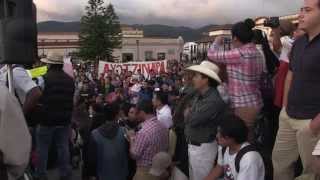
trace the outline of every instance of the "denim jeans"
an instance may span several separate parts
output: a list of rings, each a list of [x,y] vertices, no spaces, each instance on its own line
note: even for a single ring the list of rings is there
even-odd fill
[[[46,175],[48,156],[49,146],[50,148],[51,143],[55,143],[55,147],[57,148],[58,158],[58,164],[61,178],[62,177],[70,176],[72,172],[70,162],[69,140],[70,134],[70,127],[68,126],[59,126],[53,127],[39,126],[37,129],[37,151],[39,156],[39,160],[38,164],[37,173],[40,177],[45,177]]]

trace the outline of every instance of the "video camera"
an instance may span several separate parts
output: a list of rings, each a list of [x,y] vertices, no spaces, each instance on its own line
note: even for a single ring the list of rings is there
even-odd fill
[[[280,26],[280,18],[278,17],[272,17],[268,18],[268,19],[264,21],[264,26],[272,28],[276,28]]]

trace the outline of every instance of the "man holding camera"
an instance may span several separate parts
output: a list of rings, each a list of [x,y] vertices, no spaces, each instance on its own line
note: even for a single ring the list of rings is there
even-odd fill
[[[273,152],[274,180],[290,180],[294,179],[294,163],[300,155],[304,169],[302,175],[299,179],[305,179],[312,180],[316,179],[315,173],[312,169],[312,152],[320,136],[318,135],[319,131],[312,127],[320,125],[318,119],[320,112],[320,93],[316,93],[320,91],[320,62],[319,64],[320,54],[319,50],[320,48],[320,0],[305,0],[299,18],[299,28],[306,32],[306,34],[294,42],[289,58],[290,59],[288,72],[285,85],[283,109],[280,115],[279,126],[279,130]]]
[[[267,21],[266,21],[265,25],[272,28],[272,35],[273,37],[272,42],[274,54],[275,53],[279,55],[280,65],[278,69],[277,73],[275,77],[275,95],[274,104],[280,109],[282,108],[283,104],[283,100],[284,96],[283,95],[286,76],[288,72],[289,68],[289,54],[291,50],[293,44],[295,40],[304,35],[304,31],[300,29],[297,29],[293,23],[291,21],[287,20],[281,20],[280,22],[279,18],[271,18]]]

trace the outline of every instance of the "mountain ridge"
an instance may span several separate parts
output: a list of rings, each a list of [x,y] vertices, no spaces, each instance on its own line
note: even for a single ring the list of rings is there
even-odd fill
[[[181,26],[173,26],[158,24],[151,24],[147,25],[139,24],[135,24],[131,25],[125,25],[123,26],[128,26],[134,28],[140,29],[144,31],[144,36],[147,37],[156,37],[173,38],[177,38],[181,35],[185,41],[196,41],[207,35],[211,28],[212,29],[218,26],[219,25],[209,25],[198,28],[197,29],[189,27]],[[38,28],[38,32],[79,32],[80,30],[80,22],[76,21],[69,22],[49,21],[43,21],[45,22],[40,22],[37,24]]]

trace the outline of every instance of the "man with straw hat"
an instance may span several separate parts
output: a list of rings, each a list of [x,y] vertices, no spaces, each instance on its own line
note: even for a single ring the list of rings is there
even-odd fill
[[[63,71],[63,56],[55,53],[51,53],[45,58],[40,60],[48,65],[48,71],[44,78],[44,83],[45,85],[42,98],[40,100],[41,105],[42,103],[43,118],[37,130],[37,141],[38,145],[37,150],[39,155],[38,174],[41,180],[47,180],[46,171],[48,156],[48,149],[52,141],[55,142],[58,154],[58,160],[61,180],[70,180],[72,171],[71,172],[70,161],[69,144],[68,144],[72,111],[73,109],[74,83],[73,79]]]
[[[218,85],[222,82],[218,75],[219,73],[219,67],[209,61],[205,61],[198,65],[192,66],[186,69],[195,73],[193,80],[193,86],[197,92],[189,112],[185,113],[186,119],[185,135],[188,143],[189,163],[190,167],[189,172],[191,180],[195,180],[204,179],[210,172],[213,167],[216,158],[218,147],[216,140],[217,127],[221,119],[221,115],[226,112],[227,106],[222,99],[217,89]]]

